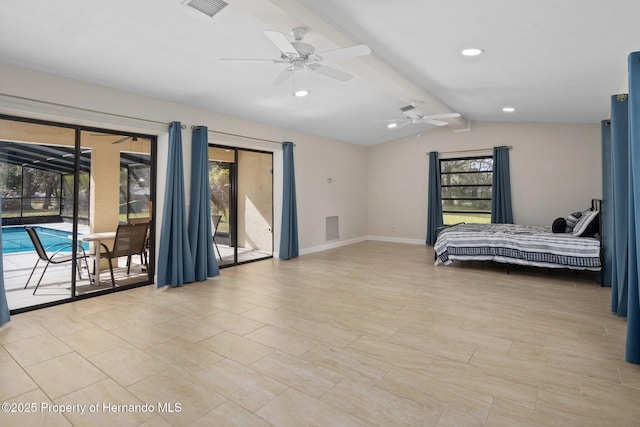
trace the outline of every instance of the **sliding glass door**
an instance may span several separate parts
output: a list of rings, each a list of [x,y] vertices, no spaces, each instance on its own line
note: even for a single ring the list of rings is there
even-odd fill
[[[210,146],[209,153],[212,217],[215,232],[214,241],[216,254],[221,267],[273,257],[273,180],[272,176],[273,160],[272,153],[221,146]]]
[[[90,157],[79,154],[76,149],[77,135],[74,129],[1,118],[0,123],[0,193],[2,197],[2,249],[5,290],[10,310],[50,303],[71,298],[74,286],[88,284],[87,265],[80,262],[83,248],[74,245],[77,224],[72,221],[74,214],[81,215],[76,197],[80,184],[90,169]]]
[[[154,165],[152,153],[155,142],[154,136],[120,133],[106,130],[0,115],[0,194],[2,198],[2,250],[5,286],[9,308],[14,312],[143,284],[151,283],[153,275],[153,225],[138,256],[113,259],[114,281],[107,260],[97,255],[102,242],[111,250],[119,225],[136,221],[152,223],[154,184]]]

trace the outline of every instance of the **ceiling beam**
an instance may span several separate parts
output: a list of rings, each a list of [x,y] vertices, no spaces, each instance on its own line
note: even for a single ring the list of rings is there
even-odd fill
[[[325,50],[359,44],[333,25],[296,0],[227,0],[228,3],[240,9],[258,19],[276,30],[288,35],[293,27],[306,26],[313,30],[305,40],[311,43],[316,44],[311,38],[317,39],[322,38],[327,46]],[[420,109],[431,112],[445,113],[454,111],[448,106],[394,68],[376,56],[374,51],[371,55],[341,61],[339,64],[356,75],[368,81],[378,88],[406,104],[416,101],[420,102]],[[467,120],[461,117],[449,120],[449,126],[455,129],[462,129],[468,126]]]

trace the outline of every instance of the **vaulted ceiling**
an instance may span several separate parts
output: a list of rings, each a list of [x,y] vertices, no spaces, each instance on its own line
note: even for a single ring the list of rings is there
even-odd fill
[[[469,121],[499,121],[597,123],[608,116],[611,95],[624,91],[628,53],[640,49],[640,32],[637,27],[640,5],[639,1],[553,0],[522,1],[504,0],[462,0],[442,1],[420,0],[227,0],[228,5],[211,18],[178,0],[55,0],[0,0],[0,61],[93,83],[366,146],[430,130],[430,124],[410,124],[389,130],[385,121],[406,118],[400,109],[413,102],[425,115],[458,112],[461,118],[446,119],[451,130],[467,128]],[[319,52],[361,44],[371,47],[371,55],[322,63],[354,77],[344,82],[310,70],[301,70],[283,83],[273,84],[287,65],[270,61],[229,61],[224,59],[280,59],[281,51],[264,33],[265,29],[283,33],[291,42],[294,27],[307,28],[304,40]],[[472,47],[484,49],[482,56],[464,57],[460,51]],[[293,97],[292,90],[305,87],[311,93],[305,97]],[[0,93],[11,93],[11,88],[0,80]],[[501,110],[508,106],[516,109],[509,114]]]

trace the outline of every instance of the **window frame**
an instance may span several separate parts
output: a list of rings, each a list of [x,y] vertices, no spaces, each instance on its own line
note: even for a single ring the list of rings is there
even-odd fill
[[[439,166],[441,205],[443,217],[447,214],[470,214],[487,216],[490,223],[491,213],[491,204],[493,195],[491,191],[491,197],[444,197],[443,192],[443,188],[460,188],[479,187],[492,189],[493,184],[494,160],[493,155],[481,155],[479,156],[474,156],[443,158],[439,158]],[[491,170],[464,171],[454,172],[443,172],[443,162],[474,160],[486,160],[491,159]],[[444,184],[445,180],[443,176],[448,175],[477,174],[486,174],[491,173],[491,183],[487,184]],[[445,201],[455,201],[489,201],[490,207],[488,211],[484,210],[452,210],[449,203],[449,207],[445,207]]]

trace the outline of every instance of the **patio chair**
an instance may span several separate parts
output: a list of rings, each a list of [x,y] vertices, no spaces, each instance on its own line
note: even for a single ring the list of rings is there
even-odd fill
[[[70,249],[74,246],[70,243],[62,242],[51,245],[46,248],[43,245],[35,229],[26,225],[25,229],[31,240],[38,256],[38,260],[34,266],[24,288],[27,289],[29,283],[40,261],[45,261],[47,262],[39,280],[33,292],[35,294],[49,265],[52,264],[61,264],[74,261]],[[87,261],[87,254],[82,246],[78,244],[78,251],[76,254],[76,261],[79,263],[76,266],[79,278],[82,279],[81,270],[81,262],[83,259],[87,270],[87,274],[89,274],[89,269]]]
[[[151,219],[147,217],[141,217],[137,218],[129,218],[126,223],[133,224],[142,224],[147,223],[148,225],[147,234],[144,247],[146,247],[142,255],[141,253],[141,263],[147,265],[148,265],[148,253],[150,246],[150,235],[151,227],[150,223]],[[130,265],[130,257],[127,264]]]
[[[142,223],[133,223],[119,224],[116,233],[112,248],[110,249],[106,244],[102,243],[99,245],[105,250],[100,252],[100,256],[104,257],[108,260],[112,286],[115,287],[115,280],[113,268],[113,260],[122,257],[127,257],[127,275],[130,274],[131,258],[134,255],[140,255],[141,259],[144,264],[147,272],[148,266],[147,260],[144,254],[146,250],[147,232],[149,224],[147,221]]]
[[[213,243],[217,251],[220,260],[222,263],[222,258],[219,249],[215,240],[219,224],[221,219],[221,215],[212,215],[212,220],[213,228],[212,233],[213,231]]]

